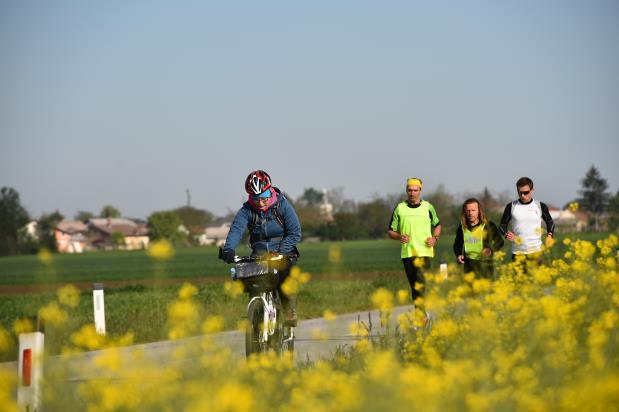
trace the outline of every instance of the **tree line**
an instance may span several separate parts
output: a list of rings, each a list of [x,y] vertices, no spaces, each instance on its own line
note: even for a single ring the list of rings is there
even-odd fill
[[[294,205],[302,225],[304,238],[316,237],[327,240],[375,239],[385,237],[393,209],[397,203],[405,199],[404,192],[385,195],[375,194],[369,202],[359,202],[344,198],[344,188],[331,189],[325,192],[309,187],[297,199],[287,196]],[[28,236],[25,227],[32,219],[22,205],[18,191],[9,187],[3,187],[0,191],[0,256],[35,253],[42,248],[56,251],[54,229],[65,217],[58,211],[44,213],[37,219],[36,236]],[[153,212],[146,221],[151,239],[164,238],[188,244],[194,243],[197,235],[203,233],[204,226],[210,223],[228,221],[235,217],[231,211],[226,217],[216,218],[210,211],[186,205],[175,209]],[[580,182],[579,196],[571,202],[590,214],[589,230],[603,230],[616,231],[619,227],[619,191],[612,196],[608,191],[608,182],[600,174],[595,166],[591,166]],[[471,193],[458,197],[448,192],[441,184],[434,192],[424,194],[423,198],[435,206],[446,234],[453,232],[459,223],[460,207],[464,197],[477,197],[483,205],[489,218],[498,224],[504,206],[512,199],[508,194],[495,195],[487,187],[478,193]],[[120,210],[110,205],[105,205],[97,216],[87,211],[78,211],[74,219],[85,222],[94,217],[113,218],[122,216]],[[177,230],[182,226],[184,231]]]

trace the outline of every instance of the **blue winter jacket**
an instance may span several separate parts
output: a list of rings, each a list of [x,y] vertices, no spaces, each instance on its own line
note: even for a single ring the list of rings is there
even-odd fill
[[[289,254],[296,251],[296,245],[301,239],[301,228],[299,220],[293,206],[277,188],[275,188],[278,197],[276,202],[279,213],[284,223],[284,228],[280,225],[273,213],[274,205],[265,212],[255,210],[249,202],[245,202],[234,218],[223,249],[235,249],[240,242],[246,230],[248,230],[253,220],[253,214],[258,213],[258,219],[251,231],[249,240],[254,254],[273,251],[278,253]]]

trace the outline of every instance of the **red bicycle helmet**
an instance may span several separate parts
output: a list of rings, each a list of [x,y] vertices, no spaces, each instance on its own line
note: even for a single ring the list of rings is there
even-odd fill
[[[250,173],[246,179],[245,184],[245,188],[247,193],[251,195],[257,195],[265,191],[271,187],[271,180],[269,174],[262,170],[257,170]]]

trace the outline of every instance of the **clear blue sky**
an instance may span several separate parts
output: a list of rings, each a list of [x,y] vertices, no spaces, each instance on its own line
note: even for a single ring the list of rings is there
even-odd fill
[[[32,216],[57,209],[70,218],[80,209],[97,213],[105,203],[114,205],[127,216],[146,217],[152,212],[184,205],[189,187],[193,205],[221,215],[238,208],[244,197],[243,180],[249,171],[260,167],[270,172],[275,184],[297,198],[306,187],[327,188],[344,187],[345,196],[361,202],[373,195],[403,191],[405,177],[421,176],[429,193],[441,183],[453,194],[488,188],[514,194],[514,181],[525,174],[536,182],[536,198],[558,206],[574,198],[586,170],[594,163],[615,193],[619,184],[619,2],[615,1],[352,1],[271,2],[143,1],[63,1],[37,2],[12,0],[0,2],[0,186],[15,187]]]

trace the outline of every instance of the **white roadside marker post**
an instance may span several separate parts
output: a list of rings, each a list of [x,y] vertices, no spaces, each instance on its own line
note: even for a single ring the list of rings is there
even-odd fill
[[[105,335],[106,333],[105,317],[104,300],[104,292],[102,283],[95,283],[93,286],[93,298],[94,314],[95,328],[97,333],[101,335]]]
[[[17,390],[18,410],[30,412],[40,411],[42,401],[41,384],[43,373],[44,335],[39,324],[36,332],[19,334],[18,378],[19,381]]]
[[[443,279],[447,279],[448,275],[448,267],[446,263],[441,263],[440,266],[440,273],[443,277]]]

